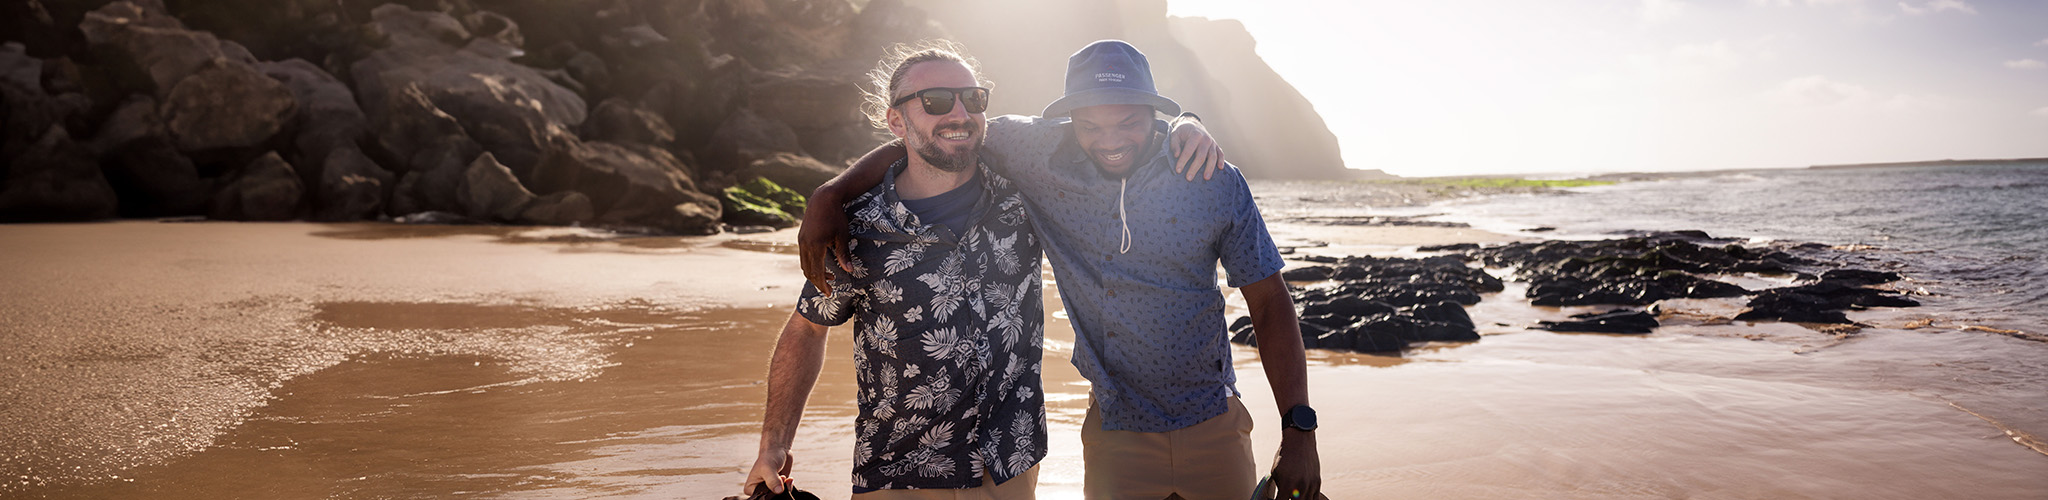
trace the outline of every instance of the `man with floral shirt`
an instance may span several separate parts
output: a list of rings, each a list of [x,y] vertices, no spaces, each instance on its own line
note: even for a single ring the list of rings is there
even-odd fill
[[[1039,376],[1042,353],[1042,305],[1039,260],[1042,253],[1021,200],[1007,180],[987,171],[978,158],[988,91],[958,51],[928,49],[893,58],[877,70],[890,100],[880,120],[916,154],[895,163],[882,183],[845,206],[852,218],[851,270],[834,278],[829,296],[807,286],[780,338],[770,368],[769,393],[760,452],[745,488],[764,482],[779,493],[791,459],[789,449],[804,403],[822,365],[826,328],[854,318],[858,391],[853,486],[857,498],[893,498],[917,489],[976,489],[990,497],[1032,498],[1038,461],[1046,455],[1044,406]]]

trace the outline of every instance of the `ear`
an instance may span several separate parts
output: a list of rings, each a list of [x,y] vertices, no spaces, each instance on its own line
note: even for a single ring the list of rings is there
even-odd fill
[[[891,133],[900,138],[907,138],[908,134],[908,126],[905,118],[898,108],[892,107],[885,110],[885,121]]]

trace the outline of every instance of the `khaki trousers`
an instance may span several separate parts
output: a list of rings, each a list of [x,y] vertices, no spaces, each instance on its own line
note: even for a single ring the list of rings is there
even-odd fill
[[[1086,499],[1157,500],[1176,494],[1187,500],[1240,500],[1250,497],[1257,481],[1250,434],[1253,427],[1253,419],[1237,397],[1231,397],[1226,413],[1186,428],[1160,433],[1103,430],[1099,411],[1092,402],[1081,431],[1085,464],[1084,492]]]
[[[854,500],[1034,500],[1039,466],[1035,465],[1026,471],[1001,484],[993,484],[993,475],[984,470],[982,485],[974,488],[952,489],[890,489],[852,495]]]

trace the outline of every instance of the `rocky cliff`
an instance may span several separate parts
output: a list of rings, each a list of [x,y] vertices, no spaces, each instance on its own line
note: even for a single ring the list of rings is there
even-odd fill
[[[666,234],[706,234],[734,220],[736,202],[726,190],[763,177],[804,193],[884,138],[858,115],[860,75],[890,43],[950,34],[978,51],[1002,90],[999,111],[1033,112],[1057,95],[1065,56],[1089,40],[1111,37],[1129,38],[1153,55],[1165,92],[1203,114],[1234,160],[1263,177],[1328,177],[1343,170],[1332,138],[1305,102],[1258,61],[1246,36],[1204,34],[1215,21],[1167,20],[1162,1],[1053,2],[1024,7],[992,2],[930,2],[924,9],[895,0],[43,0],[0,5],[0,222],[192,216],[226,220],[353,220],[403,217],[418,220],[590,225]],[[1028,26],[1066,26],[1050,35]]]
[[[1340,157],[1337,140],[1307,100],[1254,53],[1255,43],[1240,22],[1168,17],[1166,0],[1047,0],[1032,2],[1008,2],[997,0],[911,0],[945,28],[951,38],[968,46],[997,87],[992,112],[1036,114],[1061,95],[1067,57],[1091,41],[1114,38],[1128,41],[1147,54],[1161,92],[1201,116],[1232,162],[1241,165],[1249,177],[1276,179],[1343,179],[1383,176],[1376,171],[1349,171]]]

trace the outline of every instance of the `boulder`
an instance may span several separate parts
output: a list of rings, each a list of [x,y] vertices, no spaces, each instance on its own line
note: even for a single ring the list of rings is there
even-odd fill
[[[837,162],[856,157],[883,142],[879,131],[869,124],[861,109],[865,98],[860,89],[865,80],[862,71],[869,66],[862,66],[852,71],[831,71],[818,69],[761,73],[753,78],[747,88],[745,108],[768,120],[787,125],[797,136],[800,147],[818,157]]]
[[[0,190],[0,221],[64,221],[104,219],[116,216],[118,205],[116,195],[99,168],[90,149],[73,141],[63,126],[51,126],[38,141],[10,160],[4,190]]]
[[[741,108],[726,119],[712,136],[703,156],[704,166],[709,172],[733,173],[751,165],[757,160],[771,157],[777,153],[801,151],[796,133],[787,125],[766,118],[748,109]]]
[[[528,224],[561,226],[586,224],[594,220],[595,212],[589,198],[581,193],[573,191],[561,191],[538,197],[519,215],[519,222]]]
[[[838,175],[844,169],[834,168],[808,156],[792,153],[775,153],[755,161],[735,176],[740,179],[757,178],[765,179],[798,193],[812,193],[821,185]]]
[[[0,83],[10,84],[23,89],[34,89],[41,91],[42,85],[43,61],[27,54],[26,46],[18,42],[10,41],[0,45]]]
[[[576,191],[589,197],[599,224],[640,228],[664,233],[690,235],[717,233],[721,210],[719,199],[698,191],[685,166],[671,154],[652,146],[591,141],[567,143],[551,152],[536,168],[530,185],[535,192],[550,194],[565,191]]]
[[[714,53],[730,53],[765,68],[810,67],[820,62],[843,57],[851,47],[852,26],[848,21],[858,16],[857,7],[845,0],[815,1],[771,0],[711,0],[703,3],[702,9],[708,17],[706,27],[711,33],[713,42],[710,47]]]
[[[368,110],[378,148],[381,152],[394,160],[398,171],[405,172],[424,170],[433,166],[420,155],[438,147],[453,143],[474,143],[468,136],[462,125],[453,117],[437,108],[418,85],[407,85],[380,102],[379,106]]]
[[[508,222],[518,220],[526,207],[536,199],[534,195],[523,186],[507,167],[497,162],[491,153],[484,153],[471,162],[463,173],[462,184],[457,193],[457,201],[462,209],[462,214],[472,218]]]
[[[176,83],[159,108],[174,141],[182,151],[192,152],[224,148],[249,148],[261,145],[285,126],[297,110],[297,105],[290,90],[281,83],[258,71],[250,65],[218,58]]]
[[[699,152],[700,157],[708,158],[716,133],[740,108],[745,92],[747,77],[755,71],[744,61],[728,56],[710,62],[701,75],[676,75],[649,83],[639,100],[644,107],[662,116],[676,130],[678,146]],[[787,145],[795,145],[794,132],[790,131]]]
[[[573,131],[585,120],[587,111],[584,99],[536,70],[508,60],[516,51],[491,38],[471,39],[459,21],[441,12],[417,12],[395,3],[373,9],[370,28],[386,35],[391,45],[373,52],[349,67],[359,101],[372,119],[380,140],[396,142],[392,157],[407,158],[405,139],[388,139],[391,135],[404,133],[403,127],[389,128],[385,126],[438,121],[438,114],[452,118],[467,136],[519,175],[531,170],[555,143],[573,138]],[[416,92],[428,102],[423,107],[405,94]]]
[[[304,191],[301,181],[290,165],[274,151],[264,154],[231,175],[226,184],[214,195],[207,215],[209,219],[244,221],[278,221],[294,219]]]
[[[464,213],[459,196],[463,188],[465,175],[471,162],[484,152],[481,147],[465,136],[445,136],[437,142],[423,145],[408,162],[412,169],[401,176],[387,210],[388,215],[397,216],[426,211]]]
[[[12,78],[0,79],[0,176],[7,171],[6,160],[21,154],[44,137],[52,127],[65,127],[67,132],[77,125],[74,118],[86,111],[91,102],[80,103],[72,99],[60,99],[45,93],[38,82],[32,79],[25,82]],[[21,62],[17,66],[40,68],[40,64]],[[4,58],[4,52],[0,52],[0,58]],[[31,62],[35,59],[23,57]]]
[[[221,49],[223,43],[210,33],[185,29],[183,24],[163,11],[161,4],[149,1],[138,2],[123,0],[110,3],[86,14],[78,29],[95,51],[108,55],[123,67],[131,67],[141,76],[140,80],[122,86],[154,94],[165,99],[179,81],[228,56]]]
[[[666,148],[673,146],[675,139],[675,132],[661,116],[623,99],[613,98],[601,102],[584,124],[584,139],[611,142],[629,142],[646,144]]]
[[[308,184],[316,184],[324,175],[325,162],[335,150],[356,148],[368,129],[367,118],[356,102],[354,94],[345,84],[317,66],[302,59],[291,59],[286,61],[260,63],[255,66],[267,76],[280,82],[289,90],[298,110],[294,121],[293,156],[289,158]]]
[[[319,179],[312,191],[313,204],[312,219],[320,221],[352,221],[375,217],[385,208],[386,195],[394,181],[395,175],[381,168],[359,149],[354,147],[335,148],[320,162],[322,166]]]

